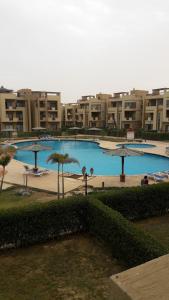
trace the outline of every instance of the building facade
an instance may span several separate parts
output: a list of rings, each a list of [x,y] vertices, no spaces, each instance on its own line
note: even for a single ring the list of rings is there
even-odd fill
[[[42,127],[48,130],[57,130],[61,128],[61,109],[62,111],[61,102],[61,98],[60,93],[56,92],[37,91],[33,91],[30,89],[22,89],[15,92],[5,89],[2,86],[0,89],[0,122],[1,130],[7,129],[19,131],[32,131],[32,128]]]
[[[37,91],[33,91],[30,89],[21,89],[16,92],[2,87],[0,89],[0,130],[32,131],[32,128],[36,128],[40,127],[55,131],[60,129],[62,127],[101,128],[127,129],[131,128],[135,130],[142,128],[148,131],[169,132],[169,88],[165,88],[153,89],[151,93],[145,90],[138,90],[134,89],[129,92],[120,92],[112,94],[104,94],[100,93],[93,95],[82,96],[76,103],[71,103],[61,104],[61,95],[59,92]]]

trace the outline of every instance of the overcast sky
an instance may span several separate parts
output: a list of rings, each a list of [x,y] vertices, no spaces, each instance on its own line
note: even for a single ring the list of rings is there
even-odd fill
[[[16,90],[22,88],[30,88],[34,90],[43,90],[60,91],[64,102],[76,101],[81,95],[94,94],[100,92],[111,93],[134,88],[147,89],[169,86],[169,0],[28,0],[0,0],[0,85]]]

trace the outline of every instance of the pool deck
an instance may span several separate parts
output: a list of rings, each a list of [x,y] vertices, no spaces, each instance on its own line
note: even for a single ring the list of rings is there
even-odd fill
[[[103,181],[105,187],[115,187],[139,186],[142,178],[144,174],[142,175],[130,175],[126,176],[126,183],[121,183],[118,176],[97,176],[89,177],[88,181],[88,185],[95,187],[102,187]],[[28,175],[28,187],[36,188],[52,192],[57,192],[57,172],[51,170],[49,174],[38,177],[32,175]],[[12,159],[12,160],[7,167],[7,173],[5,176],[5,183],[9,184],[13,184],[24,185],[24,166],[25,164],[19,161]],[[153,141],[146,141],[146,144],[151,144],[157,146],[152,148],[138,148],[136,149],[142,151],[145,153],[149,153],[153,154],[162,155],[168,157],[165,150],[169,143],[165,142]],[[65,193],[70,193],[70,192],[78,189],[82,189],[84,184],[83,177],[77,179],[68,177],[65,177]],[[115,149],[118,142],[107,141],[101,140],[96,140],[102,148],[107,149]],[[16,140],[11,142],[21,142]],[[155,182],[154,181],[150,181],[150,184]],[[27,140],[21,140],[24,141],[29,141]],[[168,181],[168,179],[165,180]]]

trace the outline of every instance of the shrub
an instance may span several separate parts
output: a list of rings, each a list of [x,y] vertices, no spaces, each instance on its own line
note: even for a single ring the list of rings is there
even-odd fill
[[[165,214],[169,209],[169,183],[161,183],[161,184],[142,187],[138,187],[118,189],[113,189],[115,190],[99,193],[94,193],[93,196],[97,198],[105,204],[121,213],[125,218],[132,220],[143,219],[149,217],[155,216],[159,216]]]
[[[148,140],[158,140],[160,141],[169,140],[169,134],[168,132],[164,132],[150,131],[145,131],[142,129],[140,130],[138,130],[135,134],[136,137]]]
[[[33,205],[28,207],[22,208],[14,208],[0,211],[0,228],[2,229],[0,232],[0,247],[7,246],[11,245],[15,247],[24,246],[32,244],[36,242],[40,242],[51,239],[57,238],[64,234],[64,235],[72,233],[86,230],[86,216],[87,202],[85,197],[72,199],[71,197],[61,201],[53,201],[46,203]]]
[[[151,236],[136,228],[133,224],[128,221],[119,213],[106,206],[97,200],[93,199],[88,207],[88,216],[89,232],[105,242],[111,250],[113,256],[122,261],[128,266],[134,266],[168,253],[166,249],[157,241]]]

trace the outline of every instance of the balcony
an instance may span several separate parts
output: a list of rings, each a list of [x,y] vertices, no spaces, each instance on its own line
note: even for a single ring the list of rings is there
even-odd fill
[[[55,121],[56,123],[57,119],[56,117],[49,117],[48,120],[50,122],[54,122]]]
[[[145,109],[146,112],[153,111],[153,112],[157,110],[157,107],[155,106],[146,106]]]
[[[149,117],[146,119],[145,120],[145,124],[153,124],[153,118]]]
[[[116,107],[108,107],[108,111],[106,112],[111,113],[112,112],[113,113],[117,113],[118,108]]]
[[[56,111],[58,109],[54,106],[48,106],[48,110],[51,111],[49,110],[53,111]]]
[[[7,110],[15,110],[16,108],[16,106],[9,105],[9,107],[7,104],[6,109]]]
[[[136,106],[134,107],[130,106],[126,106],[125,105],[124,110],[130,110],[132,111],[135,110],[133,111],[137,110]]]
[[[5,119],[4,117],[4,122],[13,122],[13,118],[10,118],[6,117]],[[2,120],[2,122],[3,122],[3,121]]]
[[[136,121],[136,118],[134,117],[124,117],[124,121]]]

